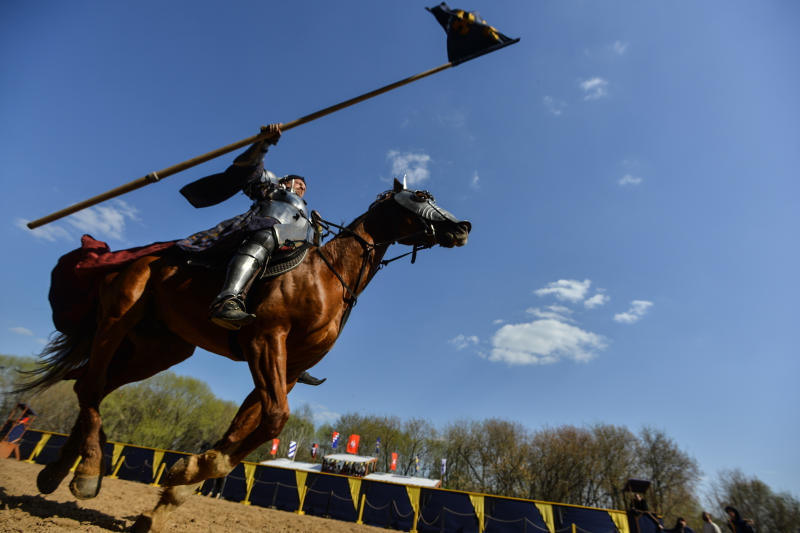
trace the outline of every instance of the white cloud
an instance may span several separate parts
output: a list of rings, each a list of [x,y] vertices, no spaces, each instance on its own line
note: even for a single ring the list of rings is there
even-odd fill
[[[30,231],[33,236],[50,242],[53,242],[59,239],[69,240],[73,239],[70,233],[61,227],[55,224],[48,224],[32,230],[27,227],[28,220],[22,219],[15,219],[15,225],[25,231]]]
[[[467,336],[460,334],[448,341],[448,342],[456,347],[457,350],[461,350],[471,346],[477,345],[479,342],[479,338],[476,336]]]
[[[584,100],[594,100],[606,97],[608,96],[608,81],[599,77],[595,77],[583,81],[579,84],[584,93]]]
[[[114,200],[110,205],[93,207],[77,212],[67,219],[70,224],[82,232],[94,234],[98,236],[122,239],[125,228],[126,220],[138,220],[138,210],[121,200]]]
[[[584,306],[588,309],[593,309],[597,307],[601,306],[607,303],[611,298],[605,294],[599,292],[584,301]]]
[[[497,362],[501,361],[511,365],[540,364],[552,364],[564,359],[586,362],[595,357],[597,352],[604,349],[608,345],[603,337],[570,324],[554,319],[545,319],[521,324],[505,325],[496,332],[491,341],[492,347],[488,360]]]
[[[616,40],[611,46],[612,50],[619,55],[623,55],[626,53],[629,43]]]
[[[22,335],[29,336],[33,336],[33,332],[27,328],[19,326],[15,327],[9,328],[10,331],[17,334]]]
[[[642,178],[630,174],[626,174],[618,180],[618,184],[621,186],[631,185],[635,186],[641,184],[643,180]]]
[[[439,123],[445,126],[453,128],[462,128],[466,125],[467,119],[467,114],[461,110],[453,110],[445,114],[438,114],[437,117]]]
[[[407,176],[408,185],[414,185],[426,181],[430,176],[430,172],[428,168],[431,158],[428,154],[408,152],[404,153],[394,150],[387,152],[387,159],[390,161],[393,175],[401,179],[403,175]]]
[[[475,171],[472,178],[470,182],[470,187],[475,190],[479,190],[480,188],[480,179],[479,175],[477,171]]]
[[[583,300],[591,284],[588,278],[583,281],[573,280],[560,280],[549,283],[546,287],[535,290],[534,293],[538,296],[554,295],[559,300],[564,301],[577,302]]]
[[[566,103],[564,101],[558,100],[550,96],[544,96],[543,100],[543,104],[547,110],[547,111],[556,116],[560,116],[563,112],[566,107]]]
[[[546,319],[553,319],[563,321],[569,321],[573,320],[568,316],[572,314],[572,310],[564,306],[556,305],[551,305],[544,309],[536,307],[527,309],[526,312],[537,318]]]
[[[331,410],[327,407],[321,404],[315,404],[309,404],[311,411],[314,424],[318,426],[326,424],[332,424],[338,420],[341,416],[341,414]]]
[[[492,324],[495,325],[503,324],[505,321],[502,319],[496,319],[492,321]]]
[[[642,300],[633,300],[629,309],[625,312],[616,314],[613,319],[618,323],[632,324],[640,320],[648,311],[653,304],[653,302]]]

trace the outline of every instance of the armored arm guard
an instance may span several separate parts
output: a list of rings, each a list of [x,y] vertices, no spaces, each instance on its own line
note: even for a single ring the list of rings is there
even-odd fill
[[[264,173],[263,159],[269,145],[277,143],[280,136],[280,128],[276,125],[262,128],[262,132],[268,132],[269,134],[249,147],[246,151],[239,155],[234,161],[224,172],[204,177],[188,184],[181,189],[180,193],[195,207],[205,207],[217,204],[231,197],[241,190],[246,190],[251,184],[261,179]]]
[[[234,160],[233,165],[240,167],[251,167],[263,165],[263,159],[268,150],[269,145],[273,145],[277,143],[281,134],[278,124],[272,124],[261,128],[261,132],[267,135],[262,139],[252,144],[246,151],[241,154]]]

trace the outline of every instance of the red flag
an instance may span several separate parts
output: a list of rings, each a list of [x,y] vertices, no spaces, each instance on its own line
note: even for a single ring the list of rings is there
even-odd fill
[[[360,436],[356,434],[352,434],[348,440],[347,448],[346,449],[347,453],[357,454],[360,438]]]
[[[275,438],[272,444],[271,455],[276,455],[278,450],[278,446],[281,439]]]
[[[315,459],[318,451],[318,444],[316,443],[315,442],[312,446],[311,451],[312,459]]]
[[[396,471],[397,464],[397,460],[398,456],[397,453],[393,452],[392,455],[391,465],[390,468],[392,471]]]

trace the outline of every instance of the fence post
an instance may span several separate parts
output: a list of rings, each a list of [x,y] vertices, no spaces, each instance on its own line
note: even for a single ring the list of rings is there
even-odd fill
[[[111,475],[109,478],[114,479],[118,478],[117,477],[118,472],[124,462],[125,456],[121,455],[117,462]]]
[[[363,524],[362,517],[363,519],[363,513],[366,495],[366,493],[364,493],[361,498],[360,507],[358,515],[357,524]]]
[[[162,476],[166,466],[166,463],[162,462],[160,468],[156,477],[154,481],[151,485],[154,486],[158,486],[160,481],[161,477]]]

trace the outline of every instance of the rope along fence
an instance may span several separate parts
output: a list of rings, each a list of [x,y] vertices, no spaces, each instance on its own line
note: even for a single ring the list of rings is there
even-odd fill
[[[541,531],[546,533],[550,533],[548,529],[542,527],[531,521],[526,517],[522,517],[515,519],[506,520],[488,515],[486,515],[486,529],[489,529],[490,522],[495,522],[503,524],[510,524],[519,522],[522,524],[520,529],[523,533],[527,533],[529,531],[528,527],[532,527],[534,531]]]

